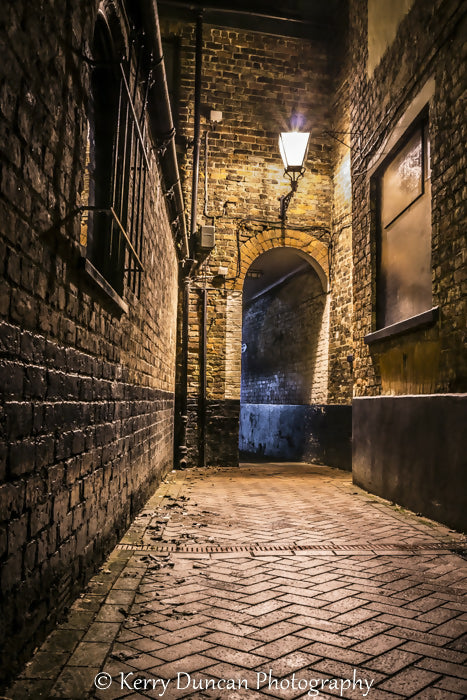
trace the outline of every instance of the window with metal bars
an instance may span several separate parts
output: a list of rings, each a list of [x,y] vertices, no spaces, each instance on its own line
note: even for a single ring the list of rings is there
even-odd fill
[[[151,76],[142,38],[134,33],[131,38],[129,56],[118,61],[110,29],[104,14],[99,12],[94,31],[91,85],[91,104],[89,146],[90,175],[87,238],[87,257],[119,296],[123,296],[124,288],[130,288],[138,297],[141,290],[141,276],[143,272],[143,238],[146,190],[149,167],[146,126],[144,117]]]

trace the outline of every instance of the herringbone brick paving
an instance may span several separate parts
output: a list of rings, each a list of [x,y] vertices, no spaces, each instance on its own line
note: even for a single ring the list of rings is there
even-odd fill
[[[455,552],[464,542],[458,534],[386,503],[353,486],[349,473],[314,465],[264,464],[231,469],[211,469],[172,473],[147,504],[112,555],[72,609],[68,618],[48,639],[7,694],[11,699],[35,698],[197,698],[248,699],[321,697],[370,698],[374,700],[409,698],[446,699],[467,697],[465,592],[466,562]],[[102,683],[112,683],[108,689],[95,689],[94,678],[103,671]]]

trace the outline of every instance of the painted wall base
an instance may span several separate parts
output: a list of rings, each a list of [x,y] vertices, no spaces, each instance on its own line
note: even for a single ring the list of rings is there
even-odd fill
[[[355,483],[369,491],[459,530],[467,529],[467,432],[466,428],[467,394],[450,394],[444,395],[393,396],[356,398],[353,402],[353,478]]]
[[[305,461],[321,463],[347,470],[351,470],[351,406],[333,405],[287,405],[265,404],[240,404],[240,435],[239,446],[241,459],[271,459],[281,461]]]

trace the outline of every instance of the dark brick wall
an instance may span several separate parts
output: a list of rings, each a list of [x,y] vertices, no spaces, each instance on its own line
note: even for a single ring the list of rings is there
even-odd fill
[[[461,320],[467,316],[465,265],[464,257],[466,208],[465,185],[465,156],[466,110],[462,96],[466,82],[465,42],[466,22],[466,3],[458,0],[415,0],[409,12],[402,19],[396,37],[371,75],[367,71],[367,20],[366,3],[351,2],[350,31],[352,59],[350,78],[351,110],[351,128],[354,133],[352,159],[354,296],[355,392],[357,396],[384,394],[432,393],[465,391],[467,377],[465,324]],[[440,321],[433,329],[412,332],[403,338],[393,339],[368,347],[364,342],[364,336],[375,329],[375,289],[376,253],[369,168],[375,155],[429,78],[434,78],[435,87],[429,110],[429,130],[431,146],[432,228],[432,284],[433,306],[440,306]]]
[[[166,213],[156,161],[151,154],[144,236],[144,273],[140,299],[125,289],[126,314],[86,274],[81,262],[81,221],[72,212],[84,201],[89,87],[89,67],[81,56],[88,52],[98,3],[75,0],[59,6],[48,1],[3,3],[0,10],[0,40],[3,46],[0,85],[0,251],[2,278],[0,282],[0,388],[2,399],[0,414],[0,556],[2,597],[0,645],[7,643],[9,654],[2,657],[10,673],[30,651],[126,527],[156,481],[172,467],[177,265],[176,251]]]
[[[325,313],[326,297],[316,273],[311,269],[286,281],[249,303],[244,309],[242,341],[246,348],[242,355],[242,374],[241,397],[242,403],[304,404],[324,402],[327,397],[327,317]]]

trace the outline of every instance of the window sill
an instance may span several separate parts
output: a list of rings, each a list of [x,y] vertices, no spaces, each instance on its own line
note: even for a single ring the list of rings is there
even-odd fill
[[[105,296],[122,312],[126,314],[129,310],[129,306],[115,291],[112,287],[102,275],[87,258],[83,257],[82,260],[83,267],[86,274]]]
[[[368,334],[364,338],[364,342],[369,345],[382,340],[399,336],[411,331],[429,327],[435,324],[439,316],[439,307],[434,307],[427,311]]]

